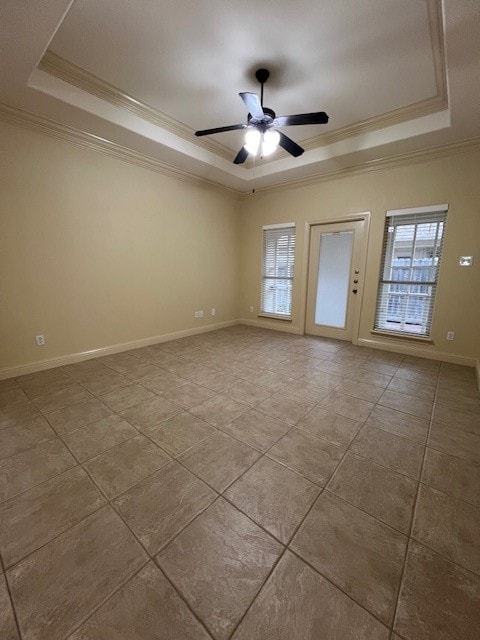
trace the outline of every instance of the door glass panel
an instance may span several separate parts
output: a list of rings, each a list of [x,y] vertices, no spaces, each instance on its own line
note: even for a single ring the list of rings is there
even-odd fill
[[[339,233],[326,233],[321,235],[320,240],[318,279],[315,315],[315,324],[323,325],[338,328],[345,328],[348,299],[353,239],[353,230]]]

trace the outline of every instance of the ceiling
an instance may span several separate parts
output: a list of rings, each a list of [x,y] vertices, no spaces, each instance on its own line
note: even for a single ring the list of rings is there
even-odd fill
[[[477,0],[303,0],[300,4],[285,0],[203,0],[156,1],[152,0],[31,0],[27,3],[5,0],[0,9],[0,22],[3,26],[0,79],[0,118],[33,123],[62,137],[76,139],[162,170],[207,181],[241,192],[327,175],[339,170],[475,139],[480,136],[480,13]],[[326,110],[330,117],[328,125],[285,128],[285,132],[307,150],[300,158],[293,158],[280,149],[270,158],[237,166],[231,162],[243,143],[243,132],[237,131],[201,138],[194,137],[194,130],[246,122],[246,110],[237,93],[260,90],[253,73],[263,65],[272,73],[266,86],[264,103],[279,115]]]

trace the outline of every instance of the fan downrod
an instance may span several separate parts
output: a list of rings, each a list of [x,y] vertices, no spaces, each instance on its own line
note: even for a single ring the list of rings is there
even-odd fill
[[[263,108],[264,83],[269,79],[270,73],[268,69],[260,68],[255,72],[255,76],[258,81],[261,85],[261,104]]]

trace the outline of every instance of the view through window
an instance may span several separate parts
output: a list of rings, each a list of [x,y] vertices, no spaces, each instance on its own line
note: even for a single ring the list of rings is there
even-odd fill
[[[384,242],[375,329],[401,334],[423,336],[429,336],[430,332],[444,235],[447,205],[440,205],[429,208],[423,207],[415,209],[387,212],[386,228]]]

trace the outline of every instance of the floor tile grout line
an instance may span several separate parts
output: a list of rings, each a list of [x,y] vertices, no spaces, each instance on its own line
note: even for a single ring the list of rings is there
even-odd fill
[[[77,461],[77,466],[81,467],[105,500],[106,502],[77,522],[73,525],[71,525],[61,532],[56,535],[45,543],[22,558],[11,566],[8,570],[12,569],[21,562],[37,551],[51,543],[51,542],[81,523],[95,513],[108,506],[112,509],[121,520],[147,555],[148,558],[147,562],[143,565],[139,571],[151,561],[155,561],[155,556],[159,553],[179,535],[180,531],[167,543],[163,547],[162,549],[153,554],[149,552],[126,521],[121,513],[115,507],[113,503],[121,494],[110,499],[96,482],[94,478],[90,474],[88,470],[84,468],[83,464]],[[95,612],[121,588],[134,576],[130,576],[127,580],[122,583],[116,590],[93,611],[85,618],[79,626],[92,616]],[[190,524],[204,511],[214,503],[219,497],[218,492],[215,492],[217,497],[200,512],[195,515],[182,529],[186,528]],[[152,475],[159,471],[172,461],[172,459],[164,464],[161,468],[156,470],[151,474],[137,483],[138,484]],[[188,607],[199,621],[205,626],[201,620],[193,611],[186,601],[185,601]],[[127,491],[137,485],[133,485],[126,490]],[[12,601],[12,609],[14,609],[13,599]],[[68,444],[64,443],[67,448],[68,448]],[[174,591],[178,593],[178,588]],[[75,628],[70,634],[75,631]],[[69,448],[70,453],[73,455]]]
[[[71,466],[66,468],[59,472],[39,482],[4,500],[0,502],[0,509],[8,502],[11,500],[16,499],[30,491],[40,486],[45,484],[51,480],[57,478],[66,472],[78,466],[78,462],[74,459],[75,464]],[[50,438],[52,439],[43,442],[38,446],[45,444],[49,442],[53,442],[61,439],[57,438]],[[28,449],[19,453],[23,453],[25,451],[29,451],[32,449]],[[10,459],[9,457],[4,460]]]
[[[344,497],[334,492],[328,488],[328,485],[333,478],[333,475],[327,484],[324,488],[324,493],[328,494],[332,497],[355,508],[363,513],[376,520],[380,524],[385,526],[397,533],[400,534],[406,538],[408,538],[408,534],[382,519],[350,501]],[[417,482],[413,481],[418,486],[418,480]],[[412,510],[413,508],[413,502],[412,504]]]
[[[480,502],[478,505],[472,502],[467,501],[463,498],[457,496],[452,493],[446,493],[443,489],[439,489],[433,485],[427,482],[420,480],[420,486],[427,487],[436,491],[437,492],[441,493],[446,496],[453,500],[460,502],[465,505],[469,507],[473,507],[474,510],[478,510],[480,513]],[[449,456],[460,461],[464,460],[460,458],[455,458],[454,456]],[[427,446],[426,448],[432,450],[437,451]],[[449,455],[448,453],[443,455]]]
[[[35,488],[53,479],[58,477],[76,467],[80,467],[100,493],[101,496],[105,499],[107,504],[103,504],[97,509],[90,513],[73,525],[71,525],[56,535],[44,544],[30,553],[23,557],[17,562],[12,565],[9,569],[16,565],[34,552],[50,543],[53,540],[57,538],[82,522],[91,515],[108,505],[113,507],[110,503],[111,501],[102,489],[96,482],[84,465],[77,457],[64,440],[58,433],[58,438],[63,444],[73,458],[76,463],[75,465],[48,479],[31,487],[23,493]],[[130,527],[127,528],[131,531]]]
[[[81,460],[76,456],[75,457],[79,465],[83,465],[93,460],[101,455],[105,454],[117,447],[143,434],[139,433],[132,435],[117,443],[103,450],[88,458]],[[64,445],[68,447],[67,443],[59,436],[62,441]],[[127,423],[134,428],[136,428],[129,423]],[[73,452],[73,450],[69,449],[70,452]]]
[[[154,476],[157,473],[163,470],[168,465],[176,461],[175,459],[165,452],[169,459],[163,465],[146,476],[142,478],[130,486],[122,492],[110,498],[96,481],[89,471],[85,466],[86,463],[93,459],[93,458],[83,462],[78,461],[78,466],[80,466],[107,502],[107,503],[122,520],[127,527],[131,532],[148,555],[153,559],[153,556],[139,539],[136,534],[124,518],[120,511],[113,503],[116,500],[143,482]],[[165,451],[146,435],[144,436],[153,443],[159,450],[163,452]],[[207,508],[210,504],[193,518],[189,522],[182,530]],[[139,435],[144,435],[133,424],[132,426],[138,431]],[[200,478],[194,474],[192,474],[206,485],[207,483]],[[164,547],[172,541],[176,536],[176,534]],[[218,497],[218,493],[215,489],[216,497]],[[116,445],[108,450],[114,449]],[[67,448],[68,448],[68,444],[64,443]],[[158,550],[154,555],[159,554]],[[72,451],[71,454],[75,457]]]
[[[233,481],[221,492],[223,496],[223,493],[238,480],[246,474],[251,468],[255,464],[260,460],[265,457],[271,460],[273,459],[268,456],[269,451],[281,440],[287,436],[296,428],[296,425],[304,416],[296,421],[294,425],[289,425],[290,428],[273,444],[269,448],[262,452],[255,462],[253,463]],[[281,465],[300,476],[319,486],[318,484],[297,471],[292,470],[286,465],[276,460],[272,460],[277,463]],[[263,413],[268,417],[272,417],[271,415]],[[235,439],[244,444],[242,441],[237,438]],[[305,415],[310,412],[306,411]],[[232,423],[228,423],[227,425]],[[285,425],[288,423],[284,423]]]
[[[189,520],[183,525],[178,530],[178,531],[165,542],[156,550],[153,552],[148,551],[145,546],[144,548],[153,561],[158,556],[165,551],[168,546],[190,525],[216,502],[217,502],[219,498],[224,497],[219,494],[213,490],[215,494],[212,499]],[[125,519],[124,522],[128,528],[133,531]],[[112,508],[117,512],[118,512],[116,508],[112,504]]]
[[[382,621],[375,615],[358,602],[350,595],[316,569],[308,562],[292,549],[291,545],[301,527],[316,504],[327,489],[326,488],[339,468],[349,451],[354,440],[353,438],[349,445],[345,450],[344,454],[338,463],[318,495],[311,505],[307,512],[298,524],[285,548],[293,553],[314,570],[326,579],[335,587],[344,593],[349,598],[355,602],[359,606],[382,623],[386,628],[392,629]],[[384,523],[370,514],[366,514],[378,521]],[[392,625],[394,618],[392,614]],[[291,430],[296,427],[294,425]],[[367,417],[365,421],[369,418]]]
[[[477,573],[453,560],[438,550],[430,546],[423,541],[417,539],[413,537],[409,537],[409,542],[413,542],[429,551],[431,553],[450,565],[452,565],[461,571],[469,575],[471,579],[478,582],[480,577],[480,573]]]
[[[286,550],[295,555],[297,559],[304,563],[313,571],[324,579],[331,585],[368,614],[390,631],[393,631],[392,624],[387,624],[377,616],[378,615],[367,609],[365,605],[359,602],[350,594],[337,584],[330,578],[320,571],[297,551],[289,545]]]
[[[420,491],[421,481],[424,471],[427,448],[433,419],[433,406],[426,437],[420,470],[419,479],[412,511],[408,533],[408,537],[400,579],[398,585],[394,609],[392,626],[391,628],[393,634],[395,628],[401,592],[405,579],[405,573],[412,539],[412,533],[416,515]],[[438,391],[438,375],[437,380],[435,394],[435,399]]]
[[[97,613],[98,610],[108,602],[122,589],[142,571],[144,570],[147,565],[151,562],[151,558],[147,558],[149,559],[137,570],[131,575],[127,578],[121,582],[121,584],[116,587],[115,590],[106,597],[98,604],[85,616],[82,619],[79,623],[74,626],[62,640],[69,640],[74,633],[84,624]]]
[[[311,509],[308,511],[311,511],[316,503],[327,489],[328,484],[329,484],[337,472],[343,462],[349,451],[354,441],[353,438],[349,445],[346,449],[344,454],[327,481],[322,491],[312,505]],[[305,520],[307,516],[305,517],[298,527],[294,535],[291,539],[287,547],[289,550],[293,551],[290,545],[291,545],[294,539],[296,534]],[[381,621],[384,626],[387,626],[391,630],[393,630],[393,626],[395,618],[396,604],[393,613],[392,611],[391,625],[385,625],[385,623]],[[375,520],[384,524],[383,522],[371,514],[367,514],[375,519]],[[330,580],[328,581],[338,588],[341,588]],[[362,429],[369,416],[367,416],[367,417],[361,427]],[[403,574],[403,568],[400,576],[399,585],[401,582],[401,577]],[[406,549],[407,551],[408,545],[408,536],[407,538]],[[370,614],[379,619],[378,617],[373,614],[369,611]],[[367,611],[368,611],[363,605],[359,605]],[[418,490],[419,482],[417,482],[417,492]],[[347,596],[353,600],[355,601],[351,596]],[[372,409],[369,415],[374,410]],[[331,494],[330,490],[327,492]],[[405,558],[406,556],[406,551],[405,552]],[[385,526],[390,526],[389,524]],[[404,533],[402,535],[406,536]],[[347,595],[346,592],[343,592]],[[327,580],[326,576],[324,576]],[[398,596],[397,599],[398,601]]]
[[[356,451],[350,451],[350,454],[363,460],[371,463],[384,469],[394,473],[402,476],[415,482],[418,482],[418,478],[415,478],[408,474],[388,466],[387,465],[372,458],[368,458],[363,454]],[[352,439],[351,444],[353,445],[359,434],[366,425],[364,422],[361,426],[355,435]],[[315,436],[314,434],[310,434],[320,439],[321,440],[325,440],[319,436]],[[325,442],[329,442],[327,439]]]
[[[383,424],[374,423],[369,425],[370,426],[385,433],[395,436],[409,442],[415,443],[421,446],[425,446],[425,441],[420,440],[420,439],[409,436],[391,431],[386,430]],[[421,419],[427,422],[429,421],[426,419]],[[382,408],[389,408],[382,405]],[[410,415],[409,418],[416,418]],[[367,420],[363,426],[366,426],[366,422],[370,419]],[[394,409],[390,409],[393,411],[398,411]],[[402,414],[407,416],[410,414]]]
[[[287,542],[282,541],[279,537],[267,529],[266,529],[264,525],[257,521],[253,516],[249,514],[236,504],[228,497],[223,494],[219,495],[229,504],[234,508],[245,516],[282,546],[282,547],[287,548],[297,530],[297,527],[295,527],[294,533],[290,535]],[[317,485],[318,492],[308,509],[305,515],[309,512],[311,508],[324,489]],[[302,520],[303,523],[303,517]]]
[[[7,571],[1,552],[0,554],[0,566],[5,583],[5,587],[7,591],[7,595],[10,605],[15,626],[18,634],[18,639],[23,638],[20,630],[20,626],[16,610],[14,604],[10,586],[7,576]]]
[[[102,506],[109,506],[120,519],[137,542],[146,554],[148,559],[141,568],[138,573],[150,562],[153,562],[161,571],[161,568],[156,561],[156,556],[160,553],[176,538],[177,534],[157,552],[151,554],[139,538],[134,530],[130,526],[119,509],[117,509],[113,502],[118,496],[110,500],[105,496],[107,500],[107,505]],[[174,589],[176,594],[184,601],[188,608],[195,617],[197,619],[205,626],[202,620],[196,614],[180,592],[173,584],[163,570],[162,572],[163,573]],[[131,576],[123,584],[110,595],[108,599],[101,603],[94,612],[93,610],[82,623],[83,624],[87,620],[104,604],[131,580],[135,576]],[[194,516],[182,529],[182,531],[189,525],[202,513],[214,503],[218,498],[218,494],[214,500],[210,503],[199,513]],[[93,478],[90,479],[94,482]]]
[[[155,558],[152,559],[156,566],[161,572],[172,587],[177,595],[182,600],[189,610],[193,615],[201,624],[211,638],[214,639],[213,633],[210,630],[197,612],[193,608],[191,604],[190,604],[180,588],[176,584],[172,578],[168,574],[161,566],[157,558],[159,554],[156,554]]]
[[[8,460],[17,455],[33,449],[48,442],[53,441],[58,439],[58,434],[54,431],[50,437],[45,437],[45,439],[39,441],[23,449],[14,452],[5,457],[0,459],[0,465],[4,461]],[[4,430],[6,431],[8,429],[8,428]]]
[[[259,596],[264,587],[270,578],[284,556],[287,551],[287,547],[284,546],[281,551],[278,558],[273,564],[270,570],[253,597],[250,603],[236,625],[234,627],[231,633],[228,637],[228,640],[231,640],[243,621],[246,617],[251,608]]]
[[[8,566],[5,565],[5,572],[9,572],[36,553],[44,548],[72,529],[81,524],[87,519],[97,513],[109,505],[108,501],[103,503],[85,515],[76,522],[59,531],[46,541],[34,549],[33,549]]]
[[[272,461],[272,458],[268,458],[267,453],[270,449],[274,447],[276,443],[274,443],[266,452],[262,453],[256,450],[261,455],[237,477],[220,492],[209,484],[209,483],[198,475],[180,460],[176,458],[176,461],[184,467],[188,471],[194,475],[198,479],[204,483],[216,492],[218,496],[224,499],[236,509],[241,512],[255,524],[261,528],[264,532],[275,539],[284,546],[286,545],[277,538],[262,525],[254,520],[251,515],[244,512],[225,496],[225,492],[246,474],[247,474],[249,470],[263,458],[266,458]],[[323,487],[313,482],[308,478],[273,459],[273,462],[277,463],[291,471],[303,479],[307,480],[319,488],[319,495],[323,491]],[[284,435],[279,438],[279,440],[289,434],[296,426],[292,426]],[[176,536],[170,540],[168,544],[176,538]],[[311,505],[315,502],[316,498]],[[215,427],[219,431],[221,430]]]

